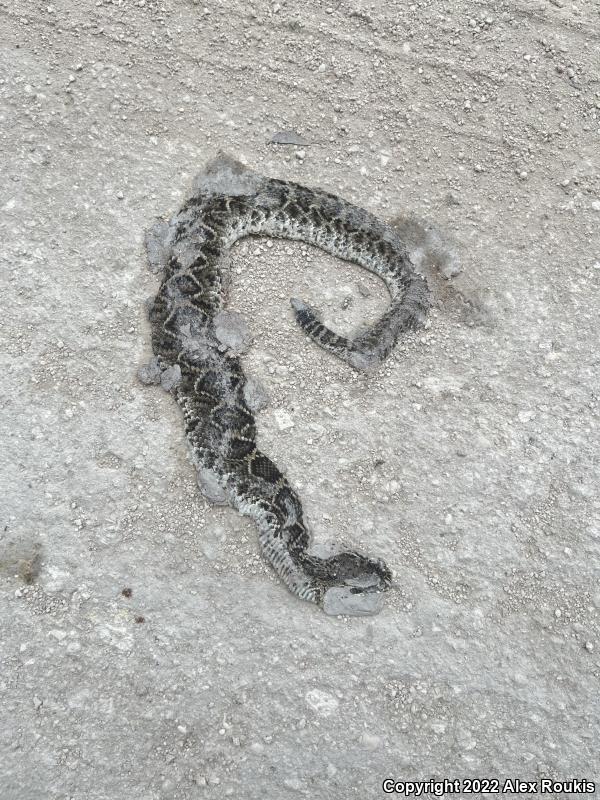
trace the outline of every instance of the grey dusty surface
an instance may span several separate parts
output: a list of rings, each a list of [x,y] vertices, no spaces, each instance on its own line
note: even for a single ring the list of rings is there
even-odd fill
[[[3,800],[168,800],[200,798],[378,798],[383,778],[451,777],[599,778],[600,706],[598,416],[600,240],[600,18],[596,0],[561,0],[295,3],[17,0],[0,2],[1,337],[0,570],[0,794]],[[144,301],[158,286],[145,264],[144,233],[156,216],[174,212],[201,166],[221,148],[263,173],[329,189],[387,219],[398,219],[418,258],[424,230],[407,213],[433,224],[452,253],[441,260],[435,233],[427,237],[425,261],[435,299],[427,328],[405,340],[377,374],[362,377],[320,351],[295,327],[288,299],[296,296],[320,309],[329,325],[349,331],[385,307],[385,290],[373,277],[301,244],[246,239],[233,252],[229,309],[245,317],[253,343],[243,358],[259,411],[260,443],[298,489],[319,544],[345,543],[386,559],[396,581],[377,617],[334,618],[290,595],[262,562],[252,523],[202,498],[187,454],[178,407],[160,386],[141,384],[136,372],[151,356]]]

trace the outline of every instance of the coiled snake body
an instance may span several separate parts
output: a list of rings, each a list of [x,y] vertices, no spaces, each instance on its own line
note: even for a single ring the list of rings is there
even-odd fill
[[[256,520],[262,552],[291,591],[303,599],[338,610],[346,605],[350,613],[370,613],[370,599],[390,586],[391,572],[383,561],[346,550],[323,558],[309,551],[310,539],[299,498],[275,464],[256,447],[256,420],[247,399],[246,381],[239,356],[227,349],[219,338],[215,320],[224,308],[228,249],[240,238],[253,234],[304,241],[340,258],[354,262],[383,278],[391,297],[389,309],[374,325],[354,339],[339,336],[321,322],[317,313],[301,300],[291,300],[297,322],[311,339],[356,369],[366,370],[384,360],[402,332],[417,327],[425,318],[429,304],[426,280],[413,271],[406,249],[394,230],[367,212],[327,192],[261,176],[222,153],[206,165],[181,209],[168,221],[154,226],[148,237],[150,262],[163,268],[162,282],[149,312],[156,369],[170,371],[172,391],[184,414],[186,434],[201,486],[211,495]]]

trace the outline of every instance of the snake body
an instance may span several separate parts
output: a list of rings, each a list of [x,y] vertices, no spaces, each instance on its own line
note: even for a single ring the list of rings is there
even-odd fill
[[[296,320],[307,335],[319,345],[361,371],[378,365],[389,353],[402,333],[423,323],[430,302],[425,278],[414,272],[405,247],[395,231],[368,212],[324,191],[262,176],[222,153],[205,166],[183,206],[169,221],[157,224],[147,240],[151,265],[162,267],[162,280],[149,312],[156,366],[172,376],[170,387],[184,415],[185,431],[201,487],[214,500],[227,503],[256,522],[262,553],[290,590],[299,597],[327,607],[327,596],[365,601],[389,587],[392,574],[384,562],[349,550],[321,558],[312,552],[301,501],[277,466],[256,446],[257,431],[239,355],[222,345],[215,321],[224,308],[227,280],[227,252],[242,236],[257,235],[303,241],[375,273],[386,283],[391,299],[389,308],[375,324],[355,338],[339,336],[322,323],[318,313],[303,301],[291,300]]]

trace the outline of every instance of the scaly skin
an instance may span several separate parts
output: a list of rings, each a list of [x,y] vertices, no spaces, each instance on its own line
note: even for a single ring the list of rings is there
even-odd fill
[[[392,349],[403,332],[420,326],[428,310],[428,290],[424,278],[413,271],[407,252],[394,230],[367,212],[331,194],[258,175],[225,155],[218,155],[201,173],[188,200],[167,224],[162,223],[151,233],[155,247],[149,257],[164,270],[161,286],[150,311],[153,349],[162,369],[178,364],[182,377],[173,392],[184,414],[186,435],[198,473],[223,500],[257,523],[262,552],[289,589],[301,598],[321,605],[329,589],[349,586],[352,593],[377,593],[390,587],[391,573],[383,561],[352,552],[343,552],[324,559],[309,553],[310,536],[303,518],[301,501],[273,462],[257,448],[255,418],[244,397],[245,377],[238,357],[224,349],[215,332],[215,316],[224,308],[225,257],[234,242],[247,235],[261,235],[305,241],[345,260],[354,262],[383,278],[392,298],[388,311],[367,331],[354,340],[337,335],[322,323],[317,312],[301,300],[291,300],[297,322],[317,344],[358,369],[368,369],[380,363]]]

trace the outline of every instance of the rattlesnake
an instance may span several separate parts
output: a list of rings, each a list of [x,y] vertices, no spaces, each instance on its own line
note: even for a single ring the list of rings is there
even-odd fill
[[[402,332],[421,325],[429,307],[429,295],[425,279],[413,270],[406,248],[395,231],[368,212],[324,191],[261,176],[222,152],[201,171],[186,202],[168,222],[160,221],[147,233],[146,243],[151,267],[162,269],[162,282],[149,310],[155,359],[141,376],[147,382],[160,382],[173,393],[184,414],[186,435],[201,488],[210,499],[227,503],[257,523],[261,551],[291,591],[299,597],[318,604],[331,613],[372,613],[380,604],[378,595],[391,584],[391,572],[383,561],[346,550],[322,558],[309,549],[310,539],[299,498],[273,462],[257,449],[255,416],[248,398],[247,383],[238,354],[225,346],[214,321],[223,312],[227,279],[227,253],[235,241],[252,234],[304,241],[343,259],[356,263],[382,278],[392,298],[388,311],[372,326],[353,339],[339,336],[323,324],[316,310],[296,298],[291,301],[297,322],[311,339],[358,370],[367,370],[379,364],[390,352]]]

